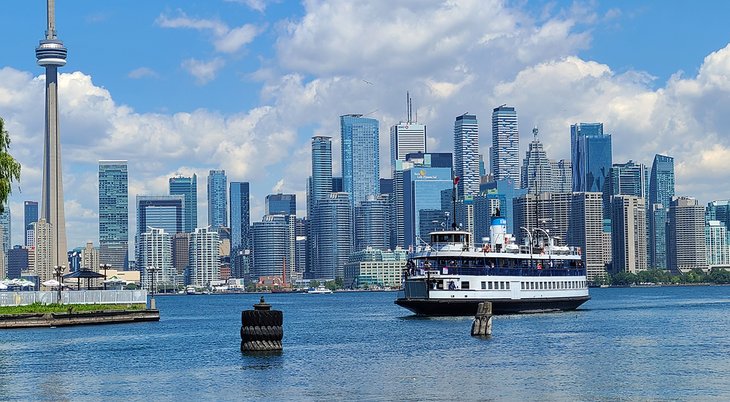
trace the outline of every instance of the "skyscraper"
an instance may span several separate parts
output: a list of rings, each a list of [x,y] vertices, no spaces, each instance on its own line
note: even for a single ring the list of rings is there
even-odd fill
[[[608,187],[611,195],[629,195],[643,198],[645,202],[648,201],[649,184],[649,180],[647,168],[644,164],[638,164],[631,160],[623,164],[613,164],[610,171]]]
[[[581,254],[583,263],[586,268],[588,281],[595,282],[604,280],[607,274],[604,262],[603,239],[603,205],[602,192],[574,192],[572,196],[570,220],[568,234],[568,244],[581,248]]]
[[[629,195],[615,195],[612,199],[612,214],[611,218],[612,224],[611,240],[612,248],[612,272],[624,272],[637,273],[647,269],[646,214],[645,198]]]
[[[670,204],[667,219],[667,264],[669,269],[676,273],[689,271],[693,269],[704,269],[707,265],[707,258],[705,246],[705,210],[704,206],[699,205],[696,199],[689,197],[674,197]]]
[[[136,247],[135,258],[138,270],[144,266],[140,264],[142,260],[140,245],[141,234],[149,231],[150,228],[160,229],[164,229],[166,233],[173,235],[177,233],[183,232],[184,224],[184,216],[183,212],[184,198],[182,195],[158,196],[138,196],[136,197],[137,209],[137,220]]]
[[[389,205],[387,196],[369,196],[367,200],[363,201],[356,207],[354,212],[355,226],[355,251],[361,250],[370,247],[385,250],[390,249],[389,214]]]
[[[270,194],[265,197],[265,215],[275,215],[279,214],[296,216],[296,194],[280,194]]]
[[[668,156],[656,154],[652,165],[649,183],[649,204],[662,204],[666,209],[669,205],[675,194],[674,173],[674,159]]]
[[[395,169],[395,160],[405,160],[407,154],[412,153],[426,153],[426,126],[409,120],[405,122],[401,122],[391,127],[390,132],[391,162],[391,169]]]
[[[431,228],[435,226],[441,228],[447,227],[448,223],[442,220],[438,222],[421,222],[421,218],[438,218],[439,214],[431,211],[443,211],[440,193],[444,190],[452,190],[452,170],[447,167],[433,167],[429,164],[414,164],[411,168],[404,171],[403,179],[404,187],[403,193],[404,197],[404,248],[408,248],[422,243],[419,239],[430,242],[429,233],[420,232],[421,228]]]
[[[217,231],[207,227],[205,228],[196,228],[194,232],[190,234],[189,247],[190,252],[189,259],[189,264],[191,272],[191,283],[196,286],[206,287],[209,286],[211,281],[220,279],[219,236]]]
[[[1,238],[2,242],[2,252],[3,260],[1,261],[6,267],[7,257],[8,253],[12,246],[11,237],[12,230],[11,225],[12,220],[11,217],[11,212],[10,207],[6,206],[3,211],[0,215],[0,229],[2,230],[2,234]]]
[[[478,195],[480,182],[479,167],[479,156],[478,123],[476,115],[464,114],[456,117],[454,128],[454,175],[460,178],[457,189],[457,198],[463,198],[468,195],[473,196]]]
[[[252,226],[252,241],[253,263],[251,271],[252,280],[256,280],[261,276],[282,276],[285,266],[287,281],[291,281],[293,273],[296,269],[295,254],[296,256],[295,215],[276,214],[274,215],[265,215],[260,222],[254,222]]]
[[[670,202],[675,195],[674,174],[674,162],[673,158],[668,156],[658,154],[654,157],[649,180],[648,203],[648,210],[650,213],[648,218],[649,230],[648,236],[649,244],[649,267],[663,269],[667,267],[666,226],[667,215]]]
[[[169,180],[169,191],[170,195],[184,195],[184,223],[183,230],[186,232],[191,233],[196,229],[198,224],[197,219],[197,177],[194,173],[191,177],[184,177],[180,176],[171,178]]]
[[[573,171],[572,178],[573,182],[572,191],[577,192],[606,192],[604,187],[608,178],[612,164],[611,134],[604,134],[603,123],[582,123],[571,125],[571,160]]]
[[[246,249],[250,247],[249,242],[250,213],[249,186],[249,182],[230,182],[230,213],[231,235],[231,248],[236,251],[242,249]]]
[[[329,280],[344,276],[344,267],[353,248],[352,211],[349,193],[342,192],[340,193],[331,193],[327,198],[320,200],[317,204],[313,225],[315,238],[313,242],[315,260],[313,265],[312,274],[314,278],[328,279]]]
[[[705,227],[706,250],[707,258],[707,262],[709,266],[730,264],[730,249],[728,246],[728,240],[727,229],[722,222],[715,220],[710,220]]]
[[[536,126],[533,130],[533,140],[528,146],[528,150],[523,161],[521,179],[521,188],[527,189],[529,194],[538,194],[542,192],[554,192],[552,183],[553,177],[552,165],[545,152],[542,144],[538,138],[538,130]]]
[[[314,208],[317,201],[328,196],[332,189],[333,185],[332,170],[332,160],[331,137],[323,136],[316,136],[312,138],[312,175],[310,181],[310,188],[307,201],[307,216],[311,219]]]
[[[52,226],[45,221],[45,218],[40,217],[35,227],[35,254],[34,269],[41,282],[55,278],[54,277],[54,271],[53,258],[55,258],[55,250],[52,246],[52,240],[49,238],[54,235],[52,231]]]
[[[492,118],[492,145],[490,149],[490,160],[491,172],[496,180],[505,179],[512,179],[516,187],[520,187],[519,137],[517,114],[515,108],[503,105],[493,109]]]
[[[376,119],[366,118],[359,114],[340,115],[343,183],[344,192],[350,193],[352,207],[357,206],[360,202],[366,200],[369,195],[375,196],[380,194],[379,183],[379,124]]]
[[[222,226],[228,226],[227,205],[227,179],[225,170],[209,170],[207,186],[208,208],[208,225],[215,229]]]
[[[67,50],[61,40],[57,38],[55,23],[55,0],[47,0],[47,28],[44,39],[40,41],[36,51],[37,64],[45,68],[45,127],[43,171],[41,209],[41,216],[49,226],[43,230],[48,232],[40,238],[50,243],[46,245],[52,250],[50,257],[50,266],[67,265],[67,247],[64,204],[61,155],[61,147],[58,116],[57,69],[66,64]]]
[[[100,262],[122,270],[127,269],[128,261],[129,224],[128,207],[128,178],[127,161],[100,160],[98,176],[99,196],[99,226]]]
[[[24,201],[24,227],[23,231],[24,243],[25,246],[32,246],[32,239],[28,235],[28,231],[34,229],[34,223],[38,221],[38,202],[32,201]]]
[[[173,287],[177,282],[177,272],[172,263],[172,237],[170,233],[161,228],[150,228],[139,235],[139,259],[137,263],[142,273],[141,278],[145,289],[152,289],[152,279],[154,275],[154,285],[156,292],[162,285],[166,288]]]

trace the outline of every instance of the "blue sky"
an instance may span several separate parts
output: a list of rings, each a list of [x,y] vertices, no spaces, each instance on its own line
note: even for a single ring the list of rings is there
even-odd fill
[[[381,173],[388,177],[388,127],[405,117],[405,91],[411,91],[420,121],[428,125],[430,151],[452,152],[453,117],[468,110],[480,118],[480,149],[486,154],[489,146],[491,109],[504,103],[517,107],[522,149],[526,149],[532,127],[538,124],[549,158],[569,158],[569,124],[584,121],[602,121],[613,136],[614,162],[634,160],[650,165],[655,152],[675,156],[678,194],[695,196],[702,202],[729,197],[725,162],[730,156],[727,110],[730,105],[730,40],[724,19],[730,10],[730,2],[712,2],[696,8],[679,1],[636,2],[496,1],[441,1],[299,2],[258,0],[162,1],[101,1],[59,0],[56,6],[58,34],[70,51],[60,81],[61,125],[69,246],[77,246],[88,240],[97,241],[97,159],[128,159],[130,167],[130,220],[134,231],[134,195],[167,193],[167,178],[174,173],[199,174],[199,224],[207,223],[205,184],[208,169],[225,168],[230,180],[252,182],[252,220],[261,218],[265,195],[276,190],[297,193],[299,211],[305,212],[304,189],[310,166],[309,138],[317,133],[334,136],[335,174],[339,169],[338,115],[349,113],[370,113],[381,121]],[[0,69],[0,111],[13,140],[11,151],[23,165],[23,177],[11,197],[14,243],[21,243],[22,200],[39,198],[43,104],[42,69],[35,64],[34,49],[45,30],[45,1],[4,1]]]

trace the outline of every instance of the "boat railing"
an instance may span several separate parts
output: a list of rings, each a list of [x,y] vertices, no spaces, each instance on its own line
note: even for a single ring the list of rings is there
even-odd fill
[[[442,276],[446,275],[450,276],[454,275],[473,276],[510,276],[553,277],[576,276],[586,276],[586,270],[582,268],[568,267],[570,268],[545,268],[541,269],[535,268],[516,268],[466,267],[444,267],[440,269],[418,270],[414,270],[413,274],[417,276]]]
[[[488,246],[474,247],[469,247],[465,244],[455,243],[432,243],[434,244],[417,245],[414,250],[415,253],[434,252],[443,252],[452,251],[461,252],[465,251],[476,252],[497,252],[501,254],[515,254],[523,256],[554,255],[564,255],[581,256],[581,251],[580,247],[557,246],[549,247],[542,247],[534,246],[531,251],[529,245],[508,245],[498,251],[492,249]]]

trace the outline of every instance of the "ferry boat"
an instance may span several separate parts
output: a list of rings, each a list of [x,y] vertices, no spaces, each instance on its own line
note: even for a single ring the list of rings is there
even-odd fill
[[[474,247],[469,232],[457,230],[430,232],[430,243],[419,246],[410,254],[404,273],[403,284],[398,293],[395,303],[419,315],[440,316],[458,316],[475,315],[479,302],[491,301],[494,314],[531,313],[574,310],[590,299],[585,268],[582,263],[580,248],[554,245],[554,240],[547,231],[538,228],[533,234],[528,231],[529,245],[516,245],[512,236],[506,233],[506,218],[494,215],[491,222],[489,241],[480,247]]]
[[[334,292],[323,285],[321,285],[316,288],[317,289],[311,288],[306,292],[309,294],[331,294]]]

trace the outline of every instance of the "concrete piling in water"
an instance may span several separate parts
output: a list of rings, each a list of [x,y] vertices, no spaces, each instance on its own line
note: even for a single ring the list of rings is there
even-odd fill
[[[282,351],[283,325],[283,312],[278,310],[271,310],[271,306],[265,302],[264,297],[261,297],[260,302],[253,305],[254,310],[246,310],[242,311],[241,344],[241,352],[257,352],[278,351]]]
[[[472,324],[471,332],[471,336],[483,336],[481,337],[491,336],[492,332],[492,302],[482,302],[478,304],[478,309]]]

